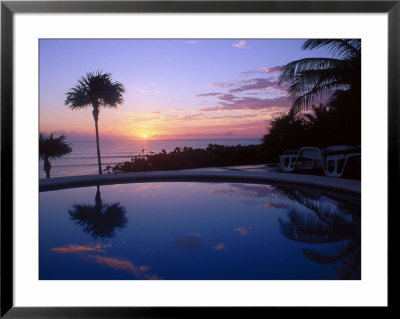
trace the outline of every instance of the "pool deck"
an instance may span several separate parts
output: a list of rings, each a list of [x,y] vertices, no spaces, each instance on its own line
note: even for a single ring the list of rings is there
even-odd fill
[[[337,192],[344,192],[358,197],[361,193],[361,182],[356,180],[312,175],[288,173],[284,173],[280,171],[279,167],[273,167],[265,165],[247,165],[243,166],[219,167],[168,171],[157,171],[141,172],[88,175],[65,177],[59,177],[39,180],[39,191],[46,191],[77,187],[128,183],[180,181],[205,182],[233,182],[286,185],[319,189],[324,189]]]

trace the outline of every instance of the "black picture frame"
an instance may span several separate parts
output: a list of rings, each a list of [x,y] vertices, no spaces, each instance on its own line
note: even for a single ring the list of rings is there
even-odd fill
[[[147,318],[204,317],[208,314],[216,316],[226,315],[228,310],[244,317],[251,317],[253,311],[261,311],[265,314],[277,308],[260,307],[227,309],[223,307],[212,308],[206,307],[199,308],[183,307],[124,307],[120,308],[98,307],[14,307],[13,298],[13,155],[13,18],[15,13],[109,13],[132,12],[190,13],[238,12],[254,13],[258,12],[279,13],[388,13],[388,53],[388,105],[389,109],[388,126],[388,160],[388,184],[388,198],[389,210],[393,211],[397,208],[395,191],[399,188],[399,137],[400,67],[399,51],[400,47],[400,0],[392,1],[279,1],[274,1],[1,1],[1,283],[1,317],[10,318],[130,318],[134,317]],[[300,315],[311,310],[307,307],[291,307],[284,310]],[[379,310],[388,311],[391,307],[391,297],[388,298],[388,307],[380,307]],[[336,313],[337,309],[332,309],[332,314]],[[346,308],[347,313],[352,309]]]

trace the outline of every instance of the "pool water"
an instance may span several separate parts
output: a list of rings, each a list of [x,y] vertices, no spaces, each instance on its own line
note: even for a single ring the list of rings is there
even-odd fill
[[[339,200],[319,192],[302,190],[279,186],[256,184],[162,182],[158,183],[138,183],[68,189],[40,193],[39,264],[39,280],[258,280],[314,280],[361,279],[361,229],[360,202],[356,200]]]

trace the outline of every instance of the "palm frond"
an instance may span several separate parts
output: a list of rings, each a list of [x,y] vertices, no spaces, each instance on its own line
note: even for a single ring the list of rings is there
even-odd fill
[[[338,90],[349,90],[360,87],[361,79],[361,40],[357,39],[311,39],[304,42],[302,49],[312,49],[325,47],[336,57],[332,58],[307,58],[294,61],[289,63],[283,67],[279,79],[279,84],[288,83],[288,96],[294,101],[292,107],[301,109],[309,107],[313,103],[319,102]]]
[[[110,204],[101,205],[101,198],[100,200],[100,205],[98,199],[95,205],[81,204],[74,204],[69,212],[71,220],[82,227],[84,232],[89,234],[96,239],[101,238],[103,239],[115,237],[116,230],[121,230],[126,227],[128,220],[126,216],[126,209],[117,202]]]
[[[311,214],[306,211],[301,211],[295,208],[291,208],[288,212],[289,221],[285,222],[279,219],[282,234],[289,239],[307,243],[324,243],[335,242],[343,240],[343,236],[337,233],[335,228],[319,219],[316,215]]]
[[[308,49],[310,50],[323,47],[327,47],[330,52],[335,55],[345,58],[353,57],[361,55],[360,49],[361,50],[361,39],[310,39],[305,42],[302,47],[304,49]]]
[[[299,88],[293,88],[289,95],[290,97],[295,98],[292,107],[296,109],[300,109],[306,108],[313,103],[318,101],[323,98],[333,90],[343,90],[346,86],[335,81],[323,84],[318,82],[311,90],[305,92],[302,89],[301,94]]]
[[[291,81],[292,79],[296,77],[304,71],[317,70],[334,69],[339,67],[344,69],[346,62],[343,60],[332,58],[303,58],[305,59],[296,60],[289,63],[283,67],[279,79],[280,83],[287,81]]]
[[[114,108],[123,103],[123,98],[122,94],[125,93],[125,87],[119,82],[113,82],[110,73],[104,73],[100,70],[95,72],[89,72],[84,76],[79,79],[77,85],[70,89],[66,94],[67,96],[64,104],[73,110],[84,108],[88,106],[99,107],[110,107]]]
[[[337,243],[327,248],[324,253],[311,249],[302,249],[302,253],[308,258],[318,263],[323,264],[333,263],[339,261],[344,260],[350,255],[357,251],[357,248],[359,248],[359,245],[353,241],[344,241],[346,242]]]
[[[48,158],[59,158],[73,151],[69,144],[65,142],[66,138],[64,134],[57,138],[54,137],[55,132],[48,133],[44,132],[40,132],[39,137],[39,157],[43,159]]]

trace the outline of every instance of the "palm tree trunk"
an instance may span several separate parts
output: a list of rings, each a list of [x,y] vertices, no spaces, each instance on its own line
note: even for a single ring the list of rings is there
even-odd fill
[[[96,139],[97,152],[98,162],[98,166],[99,174],[102,174],[101,162],[100,147],[99,141],[98,122],[98,118],[99,110],[98,106],[94,106],[93,113],[95,123]]]
[[[46,175],[47,178],[50,178],[50,173],[51,165],[47,156],[46,156],[44,160],[44,168]]]
[[[99,208],[101,211],[102,203],[102,202],[100,190],[100,186],[97,186],[97,189],[95,199],[95,206]]]

